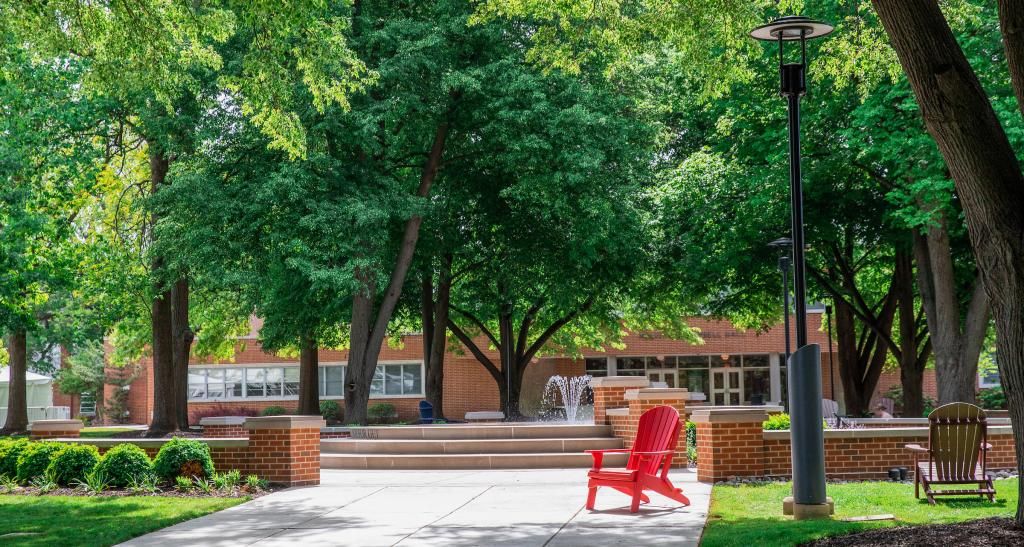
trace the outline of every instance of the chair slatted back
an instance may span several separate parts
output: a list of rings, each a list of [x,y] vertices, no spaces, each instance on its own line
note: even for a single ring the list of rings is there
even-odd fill
[[[837,417],[839,406],[837,402],[833,400],[827,399],[822,399],[822,408],[823,418],[827,420],[833,420]]]
[[[659,406],[645,411],[640,418],[636,435],[632,450],[639,452],[653,452],[675,449],[681,429],[679,412],[671,406]],[[631,455],[627,463],[627,470],[640,470],[648,474],[655,474],[663,460],[656,458],[649,458],[641,460],[639,456]],[[643,464],[644,468],[639,467]]]
[[[981,445],[987,441],[987,422],[985,413],[981,408],[967,403],[960,402],[943,405],[937,408],[929,415],[929,440],[930,462],[934,467],[936,475],[933,480],[945,481],[972,480],[977,478],[976,473]],[[984,456],[981,461],[984,467]]]

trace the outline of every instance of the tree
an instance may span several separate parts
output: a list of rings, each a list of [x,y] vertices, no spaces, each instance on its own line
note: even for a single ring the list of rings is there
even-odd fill
[[[270,146],[301,156],[305,149],[305,136],[291,107],[295,105],[291,75],[297,74],[312,97],[314,107],[321,110],[333,104],[346,105],[346,94],[358,88],[366,73],[345,45],[343,31],[347,25],[347,6],[325,9],[318,1],[293,3],[287,12],[266,18],[261,4],[184,3],[166,0],[84,6],[74,0],[38,4],[5,1],[1,8],[25,40],[56,57],[87,60],[88,71],[82,87],[114,101],[113,113],[145,141],[149,160],[149,191],[153,196],[172,183],[167,178],[174,161],[193,152],[196,143],[193,131],[204,98],[212,102],[225,87],[235,92],[241,109],[270,139]],[[151,344],[155,384],[154,411],[150,431],[154,436],[188,425],[184,408],[188,357],[194,332],[188,319],[189,288],[186,271],[174,268],[174,257],[162,256],[160,244],[151,246]],[[217,49],[236,36],[245,41],[245,55],[234,59],[237,69],[225,78],[218,77],[224,62]],[[145,233],[151,233],[161,218],[154,214]]]
[[[934,138],[948,166],[962,202],[974,254],[996,325],[1000,375],[1008,400],[1015,435],[1018,468],[1024,471],[1024,240],[1019,235],[1024,232],[1024,179],[1017,156],[977,76],[963,52],[937,3],[929,0],[872,0],[874,5],[912,86],[928,131]],[[1007,59],[1012,59],[1010,77],[1018,97],[1022,95],[1024,76],[1020,71],[1022,53],[1015,33],[1024,9],[1019,3],[1001,0],[998,4],[1003,30],[1011,36],[1005,41]],[[1024,525],[1024,505],[1018,504],[1016,522]]]
[[[0,24],[0,133],[6,137],[0,141],[0,278],[0,333],[6,334],[10,369],[10,395],[7,418],[2,431],[9,433],[25,431],[28,424],[25,381],[32,349],[29,345],[30,334],[39,329],[51,297],[67,289],[73,277],[72,224],[87,188],[97,151],[85,136],[100,125],[94,115],[94,102],[76,92],[73,86],[82,68],[73,62],[60,66],[36,58],[9,31],[6,24]]]

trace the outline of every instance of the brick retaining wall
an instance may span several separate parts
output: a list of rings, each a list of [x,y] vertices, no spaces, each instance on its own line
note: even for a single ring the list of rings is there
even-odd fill
[[[255,474],[273,483],[289,486],[315,485],[320,483],[320,431],[325,424],[322,418],[306,416],[278,416],[268,417],[244,418],[245,436],[234,438],[209,438],[195,439],[208,444],[215,467],[218,471],[237,470],[244,474]],[[155,457],[159,450],[170,439],[123,439],[117,438],[97,439],[63,438],[61,442],[96,446],[102,454],[118,444],[133,444],[140,447],[151,457]],[[236,427],[236,424],[221,424],[213,427]]]
[[[791,448],[789,431],[763,431],[762,424],[768,413],[754,407],[732,409],[720,408],[695,410],[692,418],[697,425],[698,480],[705,482],[716,482],[738,477],[776,476],[787,477],[791,474]],[[906,467],[913,473],[913,454],[905,449],[906,444],[928,444],[928,427],[880,428],[882,427],[859,429],[831,429],[825,431],[826,476],[835,479],[885,479],[890,468]],[[993,447],[988,454],[988,469],[1015,469],[1016,463],[1012,431],[1009,425],[988,427],[988,441]]]

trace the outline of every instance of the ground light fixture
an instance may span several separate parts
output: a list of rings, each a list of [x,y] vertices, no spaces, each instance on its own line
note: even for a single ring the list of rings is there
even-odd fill
[[[824,436],[822,429],[822,383],[820,363],[821,348],[816,344],[808,344],[805,254],[800,135],[800,100],[806,93],[807,41],[826,36],[834,30],[831,25],[802,16],[786,16],[754,29],[750,34],[754,39],[778,43],[778,52],[781,96],[786,98],[788,106],[791,212],[791,228],[796,334],[796,351],[789,357],[788,370],[793,480],[793,497],[784,501],[784,513],[791,512],[796,519],[828,517],[832,511],[831,500],[825,495]],[[798,42],[800,62],[786,62],[786,42]]]

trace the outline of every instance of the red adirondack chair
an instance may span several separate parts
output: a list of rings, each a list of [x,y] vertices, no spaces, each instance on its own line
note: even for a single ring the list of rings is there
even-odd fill
[[[689,506],[690,502],[680,489],[673,486],[668,476],[681,428],[680,418],[677,410],[669,406],[659,406],[646,411],[640,419],[633,449],[587,450],[594,458],[594,466],[589,472],[587,509],[593,510],[598,487],[607,486],[631,496],[632,500],[630,511],[634,513],[638,512],[641,500],[646,504],[650,500],[642,491],[650,490]],[[610,453],[629,453],[626,469],[602,469],[603,455]]]

